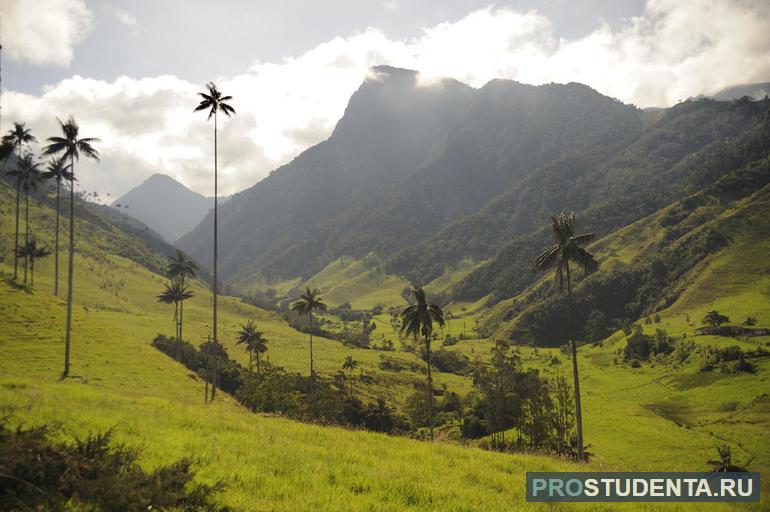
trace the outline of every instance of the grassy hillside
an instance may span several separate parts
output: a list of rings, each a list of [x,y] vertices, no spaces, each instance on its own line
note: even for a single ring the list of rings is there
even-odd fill
[[[95,215],[79,224],[81,234],[76,271],[72,379],[57,380],[62,368],[64,301],[51,295],[52,258],[38,262],[34,290],[17,289],[6,281],[12,266],[6,241],[0,266],[0,316],[4,323],[0,339],[0,411],[19,424],[61,423],[61,437],[115,427],[118,440],[145,448],[140,462],[149,469],[188,454],[198,458],[199,478],[207,482],[222,480],[227,486],[220,499],[237,510],[508,510],[522,506],[525,471],[584,469],[703,469],[719,438],[736,444],[736,456],[758,455],[752,469],[766,470],[770,465],[762,432],[766,430],[767,402],[759,396],[766,387],[767,366],[752,376],[730,376],[702,382],[691,368],[643,368],[630,370],[613,364],[616,340],[582,352],[579,360],[585,376],[586,435],[595,456],[590,466],[577,466],[549,456],[499,454],[442,442],[433,444],[377,434],[303,424],[280,418],[249,413],[224,394],[212,405],[203,406],[203,382],[148,344],[157,332],[172,332],[172,309],[154,300],[164,280],[139,262],[159,267],[164,260],[142,243]],[[245,364],[246,354],[232,345],[239,324],[253,318],[270,340],[270,361],[305,373],[307,368],[306,336],[290,328],[279,316],[230,297],[221,298],[222,340],[232,355]],[[379,377],[363,393],[399,402],[412,387],[408,380],[422,377],[418,373],[393,374],[377,369],[378,351],[348,348],[334,340],[318,339],[317,362],[321,374],[334,374],[347,353],[362,362],[363,371]],[[186,338],[199,343],[208,333],[210,296],[202,284],[195,283],[196,297],[186,305]],[[550,364],[557,350],[522,349],[525,364],[553,372],[568,361]],[[34,205],[31,218],[40,239],[51,241],[52,212],[47,205]],[[3,211],[0,220],[0,240],[12,240],[11,190],[0,184]],[[489,340],[465,340],[448,349],[484,358],[490,346]],[[471,389],[468,378],[438,373],[436,381],[462,393]],[[666,405],[673,400],[675,411],[686,411],[688,425],[674,423]],[[721,402],[734,400],[739,396],[735,411],[719,413]],[[758,506],[727,507],[720,505],[705,510],[760,510]],[[642,450],[628,439],[650,440],[650,449]],[[388,322],[378,316],[378,330],[391,335]],[[618,510],[616,505],[578,507],[587,510]],[[637,510],[661,510],[661,505],[621,507]],[[663,508],[667,510],[695,510],[685,505]],[[532,510],[551,510],[547,505],[531,505]],[[392,353],[397,357],[415,360],[412,354]],[[720,398],[713,408],[705,406],[716,396]]]
[[[770,160],[766,159],[737,170],[700,192],[675,203],[594,243],[591,248],[600,264],[599,272],[584,278],[577,272],[578,285],[575,290],[575,308],[580,319],[576,325],[578,339],[584,339],[583,331],[586,320],[594,309],[600,310],[615,326],[625,319],[635,320],[659,312],[677,303],[676,309],[698,322],[705,312],[714,309],[722,309],[740,323],[748,316],[756,317],[761,325],[770,325],[770,318],[765,307],[770,263],[759,255],[768,249],[767,233],[770,226]],[[525,292],[494,307],[486,317],[484,325],[487,329],[496,329],[497,335],[551,346],[563,344],[567,333],[554,321],[562,315],[567,302],[550,277],[544,277]],[[696,325],[691,322],[690,333]]]
[[[577,212],[581,229],[606,236],[669,205],[685,196],[706,188],[732,172],[766,159],[770,150],[767,143],[770,127],[767,116],[768,102],[740,102],[728,104],[710,101],[684,102],[672,108],[649,126],[642,137],[603,163],[570,159],[535,174],[518,188],[491,203],[479,214],[453,226],[445,238],[438,237],[428,243],[432,250],[417,246],[404,254],[406,267],[415,267],[417,272],[439,273],[443,267],[436,259],[449,262],[475,255],[490,259],[460,281],[453,289],[453,298],[474,301],[490,294],[495,302],[518,295],[537,279],[531,271],[533,260],[551,240],[547,216],[562,209]],[[767,183],[765,171],[764,182],[755,184],[751,190],[757,190]]]

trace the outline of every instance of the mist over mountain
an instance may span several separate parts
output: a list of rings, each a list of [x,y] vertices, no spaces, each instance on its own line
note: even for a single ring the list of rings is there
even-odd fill
[[[129,215],[141,221],[162,236],[167,242],[172,243],[199,224],[213,206],[213,198],[209,198],[189,189],[169,176],[162,174],[154,174],[141,184],[113,202],[112,206],[117,207]]]
[[[748,97],[754,100],[760,100],[770,95],[770,82],[762,82],[764,83],[743,84],[731,86],[726,88],[711,97],[714,99],[720,101],[727,101],[739,99],[744,97]]]

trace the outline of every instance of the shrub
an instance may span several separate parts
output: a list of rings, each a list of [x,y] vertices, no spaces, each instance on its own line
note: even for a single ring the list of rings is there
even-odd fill
[[[151,472],[146,472],[136,463],[141,451],[113,442],[111,431],[78,439],[71,443],[53,442],[50,435],[54,429],[47,426],[29,429],[10,429],[4,421],[0,426],[0,472],[3,476],[3,484],[0,488],[0,501],[4,510],[42,510],[55,511],[78,510],[121,511],[170,510],[222,511],[227,510],[213,504],[212,497],[223,488],[221,484],[209,485],[194,483],[193,461],[184,459],[160,467]]]
[[[441,349],[440,349],[433,352],[431,358],[432,364],[439,372],[452,373],[459,375],[464,375],[468,368],[469,364],[468,358],[455,352]]]

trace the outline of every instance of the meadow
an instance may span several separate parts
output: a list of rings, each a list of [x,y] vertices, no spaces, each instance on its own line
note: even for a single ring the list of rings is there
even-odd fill
[[[755,374],[704,373],[694,364],[631,367],[616,362],[624,337],[617,332],[600,345],[582,347],[579,358],[583,381],[586,438],[594,457],[587,466],[540,454],[501,454],[447,440],[428,442],[336,427],[314,425],[249,412],[223,393],[210,405],[203,405],[203,381],[149,344],[156,334],[173,332],[172,308],[155,300],[166,279],[119,252],[163,260],[110,223],[80,222],[76,271],[72,376],[62,382],[64,299],[52,296],[52,257],[36,263],[34,290],[11,285],[12,262],[5,242],[0,287],[0,413],[18,425],[59,424],[61,438],[114,428],[118,440],[143,449],[141,461],[148,469],[192,453],[197,462],[199,479],[226,483],[220,500],[236,510],[507,510],[524,508],[524,480],[527,470],[705,470],[717,444],[731,443],[737,460],[753,459],[750,469],[765,472],[770,466],[770,449],[766,434],[770,430],[769,361],[760,359]],[[308,371],[307,336],[291,328],[280,315],[250,305],[235,297],[220,298],[221,339],[231,356],[246,365],[247,354],[233,343],[239,326],[251,318],[267,336],[270,362],[304,373]],[[361,373],[373,376],[372,384],[360,387],[365,400],[381,396],[398,405],[424,376],[416,372],[388,372],[378,368],[380,351],[349,347],[331,339],[317,338],[316,363],[321,375],[332,376],[348,354],[361,362]],[[192,284],[196,296],[185,304],[185,338],[197,344],[205,340],[209,332],[211,296],[202,282]],[[548,374],[569,374],[569,361],[556,349],[519,347],[524,364]],[[690,328],[685,319],[700,313],[703,303],[686,294],[662,316],[661,326],[673,333]],[[531,505],[532,510],[695,510],[695,505]],[[51,246],[53,213],[48,205],[34,203],[31,218],[39,239]],[[470,337],[446,348],[473,358],[485,358],[493,341]],[[11,241],[13,226],[11,191],[1,184],[0,236]],[[437,372],[436,384],[464,394],[473,387],[468,377]],[[476,322],[472,305],[454,305],[453,331]],[[768,504],[766,499],[755,505],[697,505],[698,510],[761,510]],[[375,318],[377,336],[398,339],[386,313]],[[371,304],[369,286],[347,298],[363,297],[358,304]],[[734,343],[717,337],[701,337],[697,343]],[[391,352],[396,357],[418,362],[414,354]],[[747,304],[762,298],[756,294],[741,296]],[[714,273],[731,261],[714,261]],[[752,347],[766,339],[738,342]]]

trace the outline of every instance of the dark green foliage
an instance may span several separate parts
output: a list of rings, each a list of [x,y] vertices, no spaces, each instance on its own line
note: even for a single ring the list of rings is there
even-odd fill
[[[726,324],[730,322],[730,318],[726,316],[721,314],[715,310],[711,310],[704,316],[702,320],[702,324],[710,325],[716,327]]]
[[[380,362],[377,364],[380,369],[388,371],[399,372],[405,369],[414,372],[425,372],[425,367],[417,362],[405,361],[402,359],[397,357],[385,355],[380,355]]]
[[[746,320],[741,324],[748,327],[755,326],[757,322],[757,321],[756,317],[755,317],[750,316],[746,318]]]
[[[586,320],[584,329],[585,331],[585,341],[592,343],[596,343],[608,336],[610,329],[610,327],[605,316],[600,310],[593,309]]]
[[[503,450],[516,449],[537,449],[577,457],[574,414],[573,391],[561,376],[551,383],[535,370],[522,368],[519,356],[511,352],[507,343],[498,340],[492,351],[492,359],[489,365],[478,365],[474,372],[474,387],[477,392],[466,399],[461,426],[461,434],[468,439],[491,435],[491,448]],[[506,441],[505,432],[512,429],[516,431],[517,437]]]
[[[701,370],[706,371],[717,369],[724,373],[736,373],[741,372],[750,373],[754,373],[756,369],[755,366],[749,359],[766,357],[770,356],[770,352],[762,348],[758,348],[752,351],[744,351],[739,347],[734,345],[725,347],[715,348],[710,346],[706,349]]]
[[[387,432],[395,432],[407,429],[404,423],[384,401],[364,405],[358,400],[350,397],[330,382],[316,378],[315,382],[309,377],[263,362],[260,374],[253,373],[230,358],[221,343],[205,342],[197,349],[188,342],[181,342],[181,363],[205,379],[211,380],[215,375],[218,380],[218,387],[223,391],[234,396],[239,402],[251,411],[280,414],[299,420],[352,426]],[[176,354],[176,341],[159,334],[153,341],[152,345],[172,358]]]
[[[52,428],[44,426],[30,429],[10,428],[4,419],[0,428],[0,510],[44,510],[48,511],[89,510],[124,512],[152,510],[221,511],[227,510],[213,503],[213,498],[222,488],[221,484],[207,485],[194,482],[195,472],[192,461],[186,458],[160,467],[151,472],[144,471],[137,463],[139,451],[114,442],[110,431],[65,443],[51,441]]]
[[[432,352],[432,364],[439,372],[452,373],[459,375],[465,375],[470,365],[470,362],[467,357],[452,351],[441,349]]]
[[[671,338],[664,330],[657,329],[654,336],[644,334],[638,325],[628,337],[623,352],[625,361],[648,361],[652,356],[659,355],[669,355],[674,349],[676,339]]]

